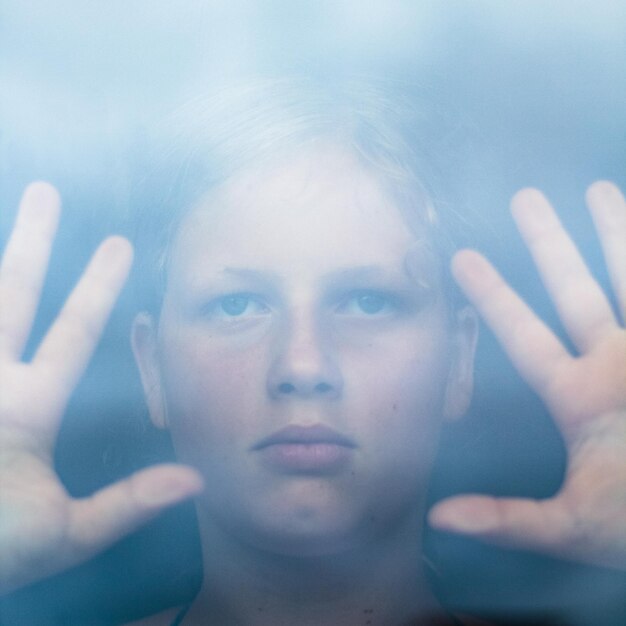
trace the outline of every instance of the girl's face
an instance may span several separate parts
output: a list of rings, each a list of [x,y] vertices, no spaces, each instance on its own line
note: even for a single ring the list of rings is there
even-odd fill
[[[374,178],[349,152],[328,144],[291,159],[233,178],[186,216],[173,242],[166,292],[159,322],[139,315],[134,328],[134,340],[151,414],[156,425],[169,427],[179,459],[199,469],[207,485],[199,501],[200,521],[249,544],[290,554],[321,554],[339,551],[382,535],[407,516],[420,514],[442,415],[453,417],[463,412],[471,390],[471,363],[475,326],[471,315],[454,322],[446,312],[437,262]]]

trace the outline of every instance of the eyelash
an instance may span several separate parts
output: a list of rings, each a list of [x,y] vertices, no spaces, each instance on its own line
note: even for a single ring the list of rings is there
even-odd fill
[[[385,291],[363,289],[350,292],[341,297],[338,304],[334,309],[335,313],[348,317],[379,318],[391,316],[402,308],[398,297]],[[225,321],[241,321],[270,313],[271,309],[266,303],[264,299],[258,295],[244,292],[236,292],[231,294],[227,294],[212,300],[202,307],[202,314],[213,319]]]
[[[358,290],[348,294],[342,300],[336,310],[337,313],[344,315],[370,317],[387,317],[400,310],[400,304],[397,297],[384,291],[368,290]]]
[[[224,320],[240,320],[259,315],[264,315],[270,312],[270,309],[262,298],[253,294],[243,293],[237,293],[227,294],[213,300],[202,307],[202,313],[206,316]],[[251,304],[255,310],[249,311]]]

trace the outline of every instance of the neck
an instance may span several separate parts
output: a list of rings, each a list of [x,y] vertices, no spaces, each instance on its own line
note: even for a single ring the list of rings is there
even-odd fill
[[[447,620],[432,621],[433,616],[442,616],[443,611],[431,591],[423,571],[421,547],[421,524],[414,515],[382,540],[373,540],[341,554],[305,557],[277,555],[244,545],[200,520],[203,544],[204,580],[201,590],[184,620],[184,625],[203,624],[271,626],[332,624],[339,626],[373,624],[447,624]]]

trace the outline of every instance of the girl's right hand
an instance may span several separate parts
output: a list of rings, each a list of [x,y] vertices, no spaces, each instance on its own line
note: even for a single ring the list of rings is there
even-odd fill
[[[53,462],[55,441],[67,402],[90,358],[130,268],[133,249],[125,239],[112,237],[104,241],[96,251],[75,288],[30,361],[24,362],[22,357],[37,308],[60,212],[60,198],[55,188],[44,182],[30,184],[23,195],[14,230],[3,254],[0,271],[0,593],[5,593],[85,561],[167,507],[201,491],[201,479],[191,468],[175,465],[162,465],[141,471],[86,498],[73,499],[54,472]]]

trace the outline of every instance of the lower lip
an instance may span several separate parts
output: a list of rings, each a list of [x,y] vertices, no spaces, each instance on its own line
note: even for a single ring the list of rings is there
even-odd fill
[[[268,446],[259,450],[263,462],[278,470],[298,472],[330,472],[339,470],[349,462],[353,449],[345,446],[331,443],[282,443]]]

